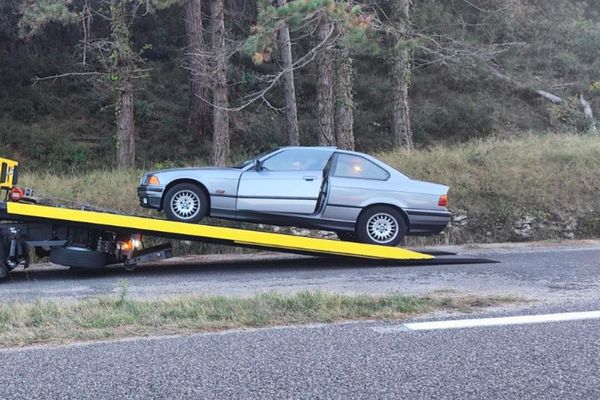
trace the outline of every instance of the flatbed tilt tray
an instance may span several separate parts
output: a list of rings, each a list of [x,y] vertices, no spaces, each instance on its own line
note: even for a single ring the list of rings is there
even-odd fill
[[[124,263],[126,268],[131,269],[138,263],[167,258],[173,254],[168,243],[148,249],[142,249],[142,235],[254,248],[314,255],[332,255],[357,259],[393,260],[397,261],[432,260],[437,256],[396,247],[391,247],[257,231],[252,230],[185,223],[99,211],[75,209],[56,206],[41,205],[28,198],[32,191],[17,188],[18,162],[0,158],[0,191],[4,192],[4,197],[0,202],[0,278],[6,278],[10,271],[20,266],[29,267],[29,250],[40,256],[49,256],[52,262],[74,268],[102,268],[109,264]]]

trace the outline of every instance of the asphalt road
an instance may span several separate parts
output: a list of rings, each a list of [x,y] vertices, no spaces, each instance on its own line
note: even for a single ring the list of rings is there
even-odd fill
[[[381,334],[381,328],[390,328],[390,323],[378,322],[268,329],[205,334],[191,336],[20,350],[0,351],[0,399],[289,399],[600,399],[600,320],[589,320],[540,324],[425,331],[397,330]],[[576,306],[519,310],[518,314],[552,312],[568,309],[600,309],[600,304],[596,302]]]
[[[0,399],[262,399],[283,398],[324,399],[600,399],[600,318],[580,321],[418,331],[410,330],[407,321],[369,322],[232,331],[186,336],[0,350]],[[379,265],[283,256],[202,257],[143,267],[130,274],[118,268],[96,273],[75,273],[49,265],[37,266],[28,271],[15,271],[11,280],[0,283],[0,300],[51,298],[72,299],[113,293],[121,279],[128,279],[130,295],[141,298],[194,294],[250,295],[262,291],[291,292],[316,289],[348,293],[381,293],[398,292],[420,294],[452,289],[462,293],[523,295],[537,302],[468,315],[467,318],[539,314],[600,309],[600,244],[588,242],[569,245],[512,246],[508,248],[460,249],[466,255],[499,260],[499,264],[440,265],[418,266]],[[416,321],[466,318],[462,315],[435,314],[418,317]]]
[[[261,292],[276,292],[289,293],[301,290],[319,290],[343,293],[366,293],[377,294],[399,292],[410,294],[426,294],[439,290],[453,290],[478,294],[513,294],[551,304],[569,302],[590,301],[600,298],[600,242],[585,242],[566,245],[524,245],[505,248],[495,246],[477,249],[450,248],[466,256],[490,258],[501,262],[496,264],[430,265],[426,266],[376,265],[360,262],[279,255],[250,255],[200,257],[141,267],[131,274],[118,267],[99,272],[76,272],[50,265],[36,266],[27,271],[17,269],[11,278],[0,283],[0,300],[15,299],[26,300],[56,298],[62,299],[81,298],[116,293],[120,280],[127,279],[130,296],[134,298],[150,298],[205,294],[246,296]]]

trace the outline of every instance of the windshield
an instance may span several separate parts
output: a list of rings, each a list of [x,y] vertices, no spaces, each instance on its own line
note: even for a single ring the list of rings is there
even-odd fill
[[[240,163],[235,164],[230,168],[242,169],[247,166],[254,162],[254,160],[259,159],[265,156],[266,155],[271,153],[279,149],[280,148],[274,148],[267,151],[265,151],[255,156]]]

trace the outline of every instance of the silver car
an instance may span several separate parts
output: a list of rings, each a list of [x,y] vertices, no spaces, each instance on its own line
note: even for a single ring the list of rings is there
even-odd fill
[[[184,222],[198,222],[205,216],[276,225],[304,227],[335,231],[340,239],[375,244],[395,246],[407,235],[426,235],[439,233],[446,227],[452,216],[447,209],[447,186],[412,179],[371,156],[356,152],[339,150],[333,147],[285,147],[260,155],[231,168],[188,168],[164,170],[147,173],[143,176],[138,191],[140,206],[164,211],[169,219]]]

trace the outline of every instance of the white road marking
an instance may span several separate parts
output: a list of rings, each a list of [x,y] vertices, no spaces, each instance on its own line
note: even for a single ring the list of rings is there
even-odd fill
[[[422,322],[408,323],[400,325],[372,327],[373,330],[379,333],[394,333],[406,331],[434,330],[445,329],[455,329],[479,327],[511,325],[532,324],[583,320],[600,319],[600,311],[587,311],[585,312],[576,312],[549,314],[488,318],[474,319],[453,320]]]

